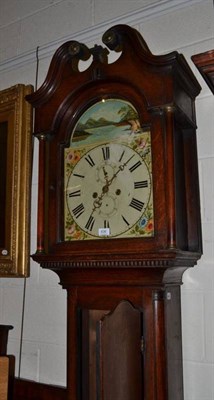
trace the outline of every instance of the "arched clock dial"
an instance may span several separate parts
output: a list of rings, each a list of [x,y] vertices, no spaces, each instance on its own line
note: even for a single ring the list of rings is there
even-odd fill
[[[86,153],[76,164],[68,180],[67,189],[67,205],[72,218],[81,230],[91,235],[98,237],[112,237],[123,234],[131,229],[142,217],[147,207],[150,198],[151,190],[151,177],[146,163],[136,151],[125,145],[112,143],[97,146]]]
[[[138,113],[130,103],[117,99],[110,99],[103,102],[98,102],[84,113],[74,128],[73,139],[69,148],[65,149],[65,240],[151,236],[153,235],[153,207],[152,184],[151,137],[149,129],[143,130],[140,125]]]

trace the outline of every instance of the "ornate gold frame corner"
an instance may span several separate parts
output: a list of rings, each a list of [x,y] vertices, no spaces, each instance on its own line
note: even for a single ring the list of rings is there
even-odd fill
[[[30,207],[32,164],[32,109],[25,99],[25,96],[33,92],[33,87],[30,85],[19,84],[10,88],[0,91],[0,136],[4,127],[4,136],[6,139],[0,140],[0,144],[4,160],[0,172],[0,190],[3,194],[0,215],[2,223],[0,225],[0,277],[22,277],[29,276],[30,244]]]

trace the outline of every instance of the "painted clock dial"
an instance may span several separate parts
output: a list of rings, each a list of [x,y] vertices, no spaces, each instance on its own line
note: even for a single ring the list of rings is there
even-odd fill
[[[71,136],[70,147],[65,149],[65,219],[65,240],[74,240],[129,237],[148,237],[153,235],[152,159],[151,150],[151,135],[148,127],[144,128],[140,126],[138,113],[130,103],[117,99],[109,99],[96,103],[84,112],[77,123]]]

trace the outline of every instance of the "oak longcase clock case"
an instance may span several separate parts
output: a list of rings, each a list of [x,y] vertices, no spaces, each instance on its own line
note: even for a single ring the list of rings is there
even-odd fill
[[[35,108],[35,135],[39,140],[38,240],[36,253],[32,257],[44,267],[58,272],[62,286],[68,291],[68,334],[67,397],[73,400],[141,400],[183,400],[180,307],[180,287],[183,271],[196,263],[201,254],[201,231],[196,138],[195,97],[200,93],[200,87],[183,56],[175,52],[162,56],[154,56],[139,33],[134,29],[125,25],[118,25],[108,30],[103,36],[104,47],[96,45],[90,49],[84,44],[74,41],[65,42],[53,56],[45,83],[33,94],[26,98]],[[90,56],[93,60],[87,69],[80,71],[78,62],[89,60]],[[108,60],[110,51],[118,52],[119,58],[111,64]]]

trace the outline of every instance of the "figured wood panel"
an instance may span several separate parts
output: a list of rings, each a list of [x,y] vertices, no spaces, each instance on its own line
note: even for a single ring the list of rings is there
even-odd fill
[[[141,349],[141,312],[133,307],[128,301],[122,301],[114,311],[103,318],[99,324],[99,334],[98,332],[99,347],[98,362],[99,366],[97,379],[98,383],[97,387],[98,391],[97,396],[100,400],[110,400],[114,399],[121,400],[142,400],[142,383],[143,379]]]
[[[80,377],[79,382],[79,393],[81,393],[80,398],[83,400],[97,400],[97,323],[110,311],[104,310],[97,310],[89,309],[91,310],[82,309],[80,313],[80,319],[81,317],[79,336],[81,339],[79,344],[79,348],[81,355]]]
[[[8,398],[8,390],[9,372],[9,361],[8,357],[5,357],[1,356],[0,359],[0,399],[3,400],[7,400]]]

